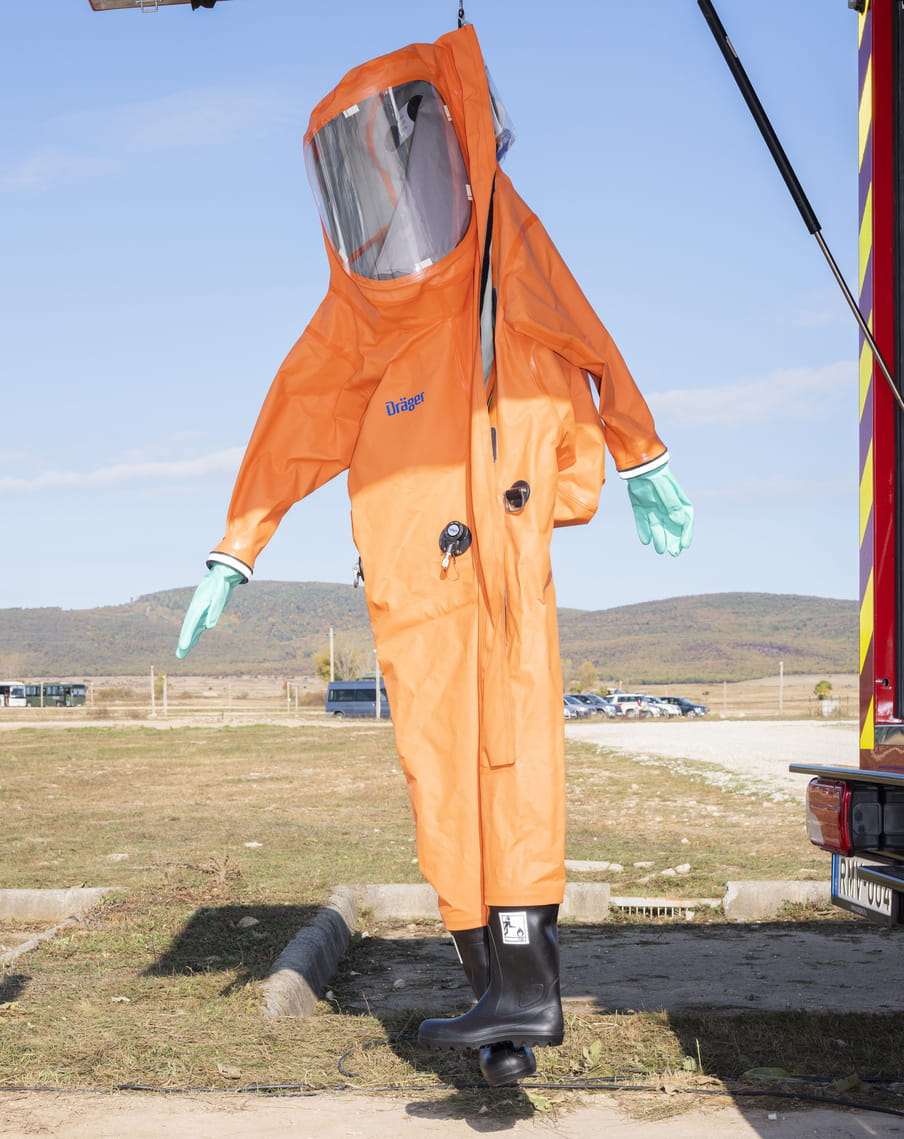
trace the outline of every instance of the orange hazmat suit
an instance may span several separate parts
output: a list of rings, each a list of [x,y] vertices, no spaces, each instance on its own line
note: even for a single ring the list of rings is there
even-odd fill
[[[256,558],[290,507],[337,474],[347,470],[354,538],[363,568],[369,612],[415,818],[420,870],[437,891],[447,929],[466,930],[486,924],[488,906],[556,904],[564,893],[564,742],[561,677],[550,547],[553,526],[587,522],[596,510],[607,448],[624,477],[653,471],[669,459],[648,409],[619,353],[540,223],[498,166],[494,104],[474,29],[467,25],[430,44],[414,44],[352,70],[314,109],[305,138],[306,159],[322,215],[330,272],[328,294],[274,378],[236,480],[225,535],[209,558],[251,577]]]

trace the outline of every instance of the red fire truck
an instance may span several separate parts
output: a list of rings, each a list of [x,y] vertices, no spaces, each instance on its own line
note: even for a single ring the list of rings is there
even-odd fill
[[[793,765],[791,770],[813,776],[807,790],[807,831],[812,842],[832,853],[832,900],[841,907],[892,925],[904,920],[904,588],[904,419],[898,401],[867,340],[862,338],[860,362],[860,737],[859,768]],[[860,310],[866,319],[886,366],[894,377],[904,377],[904,8],[899,0],[848,0],[859,15],[859,102]]]

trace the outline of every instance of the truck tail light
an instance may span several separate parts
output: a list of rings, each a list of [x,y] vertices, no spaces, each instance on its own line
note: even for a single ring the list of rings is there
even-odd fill
[[[814,778],[809,782],[806,798],[806,819],[807,833],[811,843],[837,854],[850,855],[853,850],[848,822],[850,802],[850,785],[842,781],[823,778]]]
[[[883,806],[880,800],[879,788],[874,784],[848,782],[819,777],[809,781],[806,800],[806,817],[808,837],[813,844],[837,854],[848,856],[858,850],[877,849],[883,837]]]

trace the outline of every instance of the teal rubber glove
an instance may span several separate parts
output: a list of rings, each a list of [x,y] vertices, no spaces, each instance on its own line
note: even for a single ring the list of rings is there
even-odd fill
[[[652,543],[656,552],[660,554],[667,552],[675,558],[692,543],[694,509],[670,471],[667,463],[647,474],[639,475],[627,480],[629,498],[633,509],[638,536],[644,545]]]
[[[176,655],[179,659],[183,659],[197,643],[202,633],[216,625],[229,599],[233,588],[245,580],[241,574],[223,564],[215,563],[198,585],[190,603],[183,622]]]

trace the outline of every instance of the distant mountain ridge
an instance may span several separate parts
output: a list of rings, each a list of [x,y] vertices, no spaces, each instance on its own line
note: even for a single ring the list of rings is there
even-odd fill
[[[368,652],[373,648],[363,592],[342,584],[259,581],[236,590],[216,630],[205,634],[185,662],[173,655],[181,623],[194,588],[188,587],[144,595],[127,604],[83,610],[0,608],[0,675],[18,679],[146,674],[151,666],[173,675],[235,675],[250,673],[292,676],[314,673],[312,654],[327,646],[331,626],[339,640]],[[857,601],[765,593],[721,593],[673,598],[600,610],[559,609],[561,656],[576,666],[591,660],[602,678],[620,680],[630,686],[658,683],[735,681],[776,674],[781,660],[786,673],[857,672],[858,605]]]
[[[559,610],[561,655],[575,664],[591,659],[602,675],[634,684],[651,683],[736,681],[778,674],[780,661],[786,674],[825,672],[858,672],[859,605],[858,601],[760,593],[722,593],[680,597],[597,611]]]

